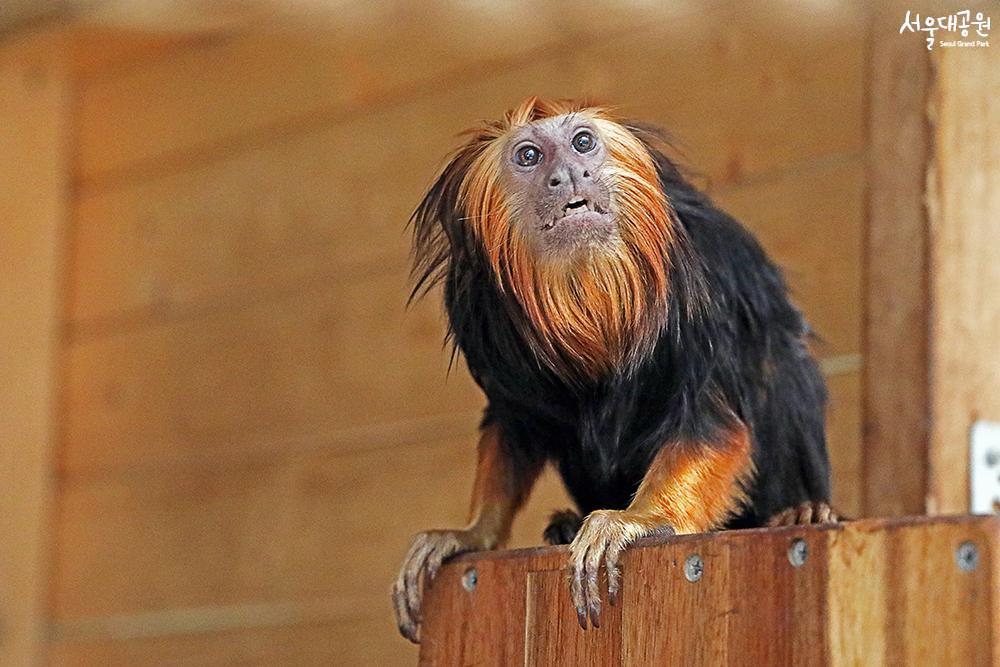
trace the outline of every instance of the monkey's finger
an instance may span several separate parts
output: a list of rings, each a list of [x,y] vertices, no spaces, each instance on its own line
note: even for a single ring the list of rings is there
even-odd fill
[[[420,534],[414,541],[403,562],[393,586],[392,595],[396,610],[397,622],[401,633],[412,641],[416,641],[416,625],[408,600],[407,574],[412,560],[418,550],[422,547],[424,536]]]
[[[615,605],[617,602],[621,579],[621,570],[619,564],[620,557],[626,545],[613,542],[609,545],[605,558],[605,565],[607,574],[608,588],[608,601],[610,605]]]
[[[420,577],[425,566],[427,556],[434,544],[429,540],[424,539],[404,567],[404,588],[406,595],[406,603],[411,616],[419,623],[420,617],[421,593]]]
[[[419,643],[417,632],[417,625],[410,614],[407,605],[405,592],[398,581],[393,587],[392,596],[398,628],[400,632],[405,638],[414,643]]]
[[[831,507],[825,503],[821,503],[816,507],[815,523],[826,523],[835,522],[836,518],[830,518],[833,514]]]
[[[458,540],[450,536],[445,536],[434,544],[426,559],[425,570],[425,576],[427,580],[432,580],[437,574],[444,561],[462,550]]]
[[[813,515],[813,504],[808,502],[803,504],[799,507],[798,522],[801,525],[807,525],[812,523]]]
[[[586,547],[582,547],[579,553],[574,553],[571,561],[570,584],[570,591],[572,602],[576,610],[578,622],[581,628],[586,630],[588,626],[587,621],[587,607],[586,598],[583,585],[584,575],[584,561],[587,551]]]
[[[793,522],[794,512],[789,510],[785,510],[771,517],[771,518],[768,522],[768,527],[777,527],[790,525]]]
[[[602,540],[597,545],[593,545],[588,552],[584,567],[585,579],[585,592],[588,612],[591,625],[595,628],[600,628],[601,599],[600,594],[600,583],[599,574],[601,565],[604,560],[607,548],[607,542]]]

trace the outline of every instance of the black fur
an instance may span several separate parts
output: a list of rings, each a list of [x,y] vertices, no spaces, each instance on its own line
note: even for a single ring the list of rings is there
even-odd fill
[[[645,129],[633,128],[656,158],[662,187],[681,222],[670,270],[668,316],[654,349],[637,365],[596,381],[569,383],[539,361],[518,331],[519,306],[500,292],[478,242],[463,216],[457,192],[470,156],[461,154],[447,167],[414,215],[417,293],[443,280],[451,337],[489,401],[483,422],[499,422],[510,457],[524,465],[540,460],[551,460],[558,468],[568,490],[583,514],[599,509],[626,508],[655,455],[665,443],[692,441],[708,442],[738,419],[750,429],[756,474],[747,491],[751,501],[727,527],[762,526],[774,513],[807,500],[829,501],[830,487],[824,428],[826,392],[822,376],[806,345],[810,333],[799,311],[790,303],[784,278],[750,233],[689,183],[670,160],[650,142]]]

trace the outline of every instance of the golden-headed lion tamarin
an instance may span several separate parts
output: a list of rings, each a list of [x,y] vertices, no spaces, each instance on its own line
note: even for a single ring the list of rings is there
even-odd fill
[[[497,121],[472,129],[413,214],[416,296],[435,283],[443,283],[451,338],[487,398],[468,527],[419,533],[394,586],[393,597],[401,633],[417,641],[422,578],[432,577],[445,559],[456,553],[500,546],[542,467],[553,462],[579,510],[556,513],[544,536],[551,543],[571,543],[571,595],[582,627],[600,624],[599,567],[607,567],[609,600],[614,603],[620,585],[619,556],[638,537],[790,522],[837,520],[828,504],[830,485],[824,430],[825,384],[807,347],[809,328],[789,300],[784,279],[751,235],[692,186],[665,154],[665,142],[656,130],[617,119],[608,108],[529,98]]]

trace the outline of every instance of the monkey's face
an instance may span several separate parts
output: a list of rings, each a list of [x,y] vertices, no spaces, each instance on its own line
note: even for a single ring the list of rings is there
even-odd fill
[[[604,107],[529,98],[495,121],[487,121],[468,132],[469,139],[458,149],[414,214],[415,254],[421,284],[466,272],[482,259],[493,276],[502,298],[514,301],[510,310],[520,331],[540,360],[565,378],[593,377],[626,366],[657,340],[665,319],[674,222],[672,209],[662,187],[658,165],[647,139]]]
[[[505,189],[511,212],[511,222],[529,241],[538,259],[567,259],[585,252],[610,250],[619,239],[606,166],[608,155],[607,147],[596,122],[583,114],[571,113],[534,122],[517,129],[507,140],[503,164]]]

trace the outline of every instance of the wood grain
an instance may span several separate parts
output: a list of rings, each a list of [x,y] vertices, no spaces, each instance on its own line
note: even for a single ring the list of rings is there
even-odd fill
[[[181,468],[156,474],[84,480],[64,486],[57,525],[56,576],[52,596],[54,616],[61,620],[132,614],[170,609],[342,597],[344,610],[390,616],[388,589],[414,532],[425,529],[464,525],[475,460],[474,438],[462,438],[342,455],[330,451],[253,458],[222,469]],[[549,512],[569,505],[559,481],[548,474],[534,492],[524,513],[515,524],[513,545],[539,545]],[[389,622],[383,640],[395,636],[395,628]]]
[[[873,39],[867,65],[869,85],[868,125],[871,145],[868,156],[867,220],[864,250],[865,283],[864,368],[864,511],[870,515],[898,515],[925,511],[927,464],[929,385],[928,222],[925,197],[930,140],[926,100],[931,78],[928,54],[908,40]],[[898,31],[898,15],[894,7],[873,13],[872,32]]]
[[[930,264],[930,301],[932,305],[930,369],[931,415],[929,454],[928,509],[933,512],[963,512],[969,507],[968,444],[972,424],[978,419],[1000,420],[1000,365],[997,361],[996,331],[1000,330],[1000,300],[995,287],[1000,284],[1000,227],[996,223],[1000,216],[1000,107],[995,102],[1000,94],[1000,51],[994,48],[946,49],[935,54],[936,74],[933,94],[935,119],[933,163],[931,167]]]
[[[519,616],[524,583],[556,581],[565,562],[566,551],[550,549],[463,557],[445,567],[430,592],[426,617],[427,639],[421,649],[421,664],[458,664],[475,655],[492,665],[490,648],[526,633],[532,651],[527,657],[576,655],[583,641],[592,649],[584,656],[588,664],[629,664],[740,665],[787,664],[831,665],[878,664],[891,665],[996,664],[994,630],[1000,608],[994,598],[997,580],[996,551],[1000,546],[1000,523],[992,518],[953,517],[936,519],[872,520],[836,526],[746,531],[690,536],[637,544],[625,556],[621,608],[622,642],[619,646],[613,631],[603,639],[557,620],[573,614],[567,593],[535,596],[535,611]],[[496,597],[497,588],[469,591],[461,589],[461,575],[471,567],[510,584]],[[706,566],[701,580],[693,584],[683,577],[683,563],[690,554],[700,554]],[[975,545],[979,557],[970,572],[959,567],[955,551],[964,541]],[[804,563],[794,567],[787,554],[794,540],[802,539],[809,549]],[[506,611],[490,620],[488,629],[478,611]],[[541,612],[540,602],[556,606]],[[541,617],[556,623],[543,627]],[[460,595],[464,606],[453,605]]]
[[[395,631],[392,623],[382,616],[372,618],[360,616],[353,618],[282,626],[165,636],[141,637],[126,639],[80,639],[54,642],[47,664],[57,667],[204,667],[223,665],[237,665],[241,667],[269,667],[275,665],[376,665],[390,667],[413,666],[415,659],[415,647],[400,638],[377,641],[372,639]]]
[[[359,428],[476,412],[483,400],[459,361],[449,378],[439,302],[431,297],[409,312],[405,308],[407,277],[402,270],[394,274],[348,277],[281,300],[209,313],[204,317],[87,340],[69,348],[66,381],[66,446],[63,464],[69,471],[204,456],[226,449],[280,449],[304,440],[310,443]],[[359,446],[379,446],[371,441]]]
[[[590,3],[584,8],[562,0],[524,12],[512,7],[456,6],[450,3],[392,2],[339,7],[337,11],[269,22],[270,28],[218,36],[167,60],[153,60],[146,67],[89,82],[81,91],[79,117],[79,173],[84,182],[108,181],[139,171],[156,171],[188,160],[207,149],[231,146],[263,134],[280,133],[289,127],[321,123],[417,96],[434,94],[458,81],[489,76],[489,71],[512,69],[555,54],[571,52],[595,32],[626,38],[644,25],[672,22],[690,13],[703,14],[705,6]]]
[[[4,500],[0,523],[0,664],[29,665],[41,660],[46,626],[46,599],[50,550],[50,515],[54,499],[51,470],[57,433],[60,296],[63,276],[60,271],[68,207],[66,179],[69,83],[44,37],[23,48],[19,42],[0,44],[0,143],[4,158],[0,163],[0,335],[0,406],[0,485]]]
[[[864,477],[862,455],[861,417],[861,372],[850,372],[826,377],[830,394],[827,415],[827,439],[832,475],[833,491],[832,495],[833,505],[847,517],[864,517],[862,487]]]
[[[605,588],[602,584],[601,598],[603,607],[600,629],[591,627],[586,633],[580,630],[575,608],[569,603],[567,573],[563,570],[541,572],[529,572],[526,579],[527,596],[524,629],[524,649],[523,664],[539,667],[556,664],[570,664],[585,667],[598,667],[621,660],[623,650],[623,605],[609,606]]]

